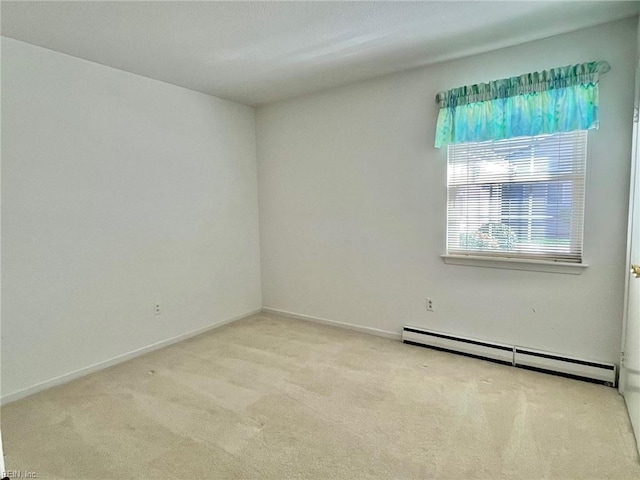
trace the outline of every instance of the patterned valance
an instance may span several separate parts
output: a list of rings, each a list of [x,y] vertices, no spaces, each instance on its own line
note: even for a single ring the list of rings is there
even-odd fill
[[[491,82],[461,87],[438,93],[436,99],[440,107],[437,124],[435,143],[436,148],[449,144],[485,141],[558,132],[598,128],[598,85],[599,75],[610,70],[608,62],[601,61],[561,67],[545,71],[531,73]]]

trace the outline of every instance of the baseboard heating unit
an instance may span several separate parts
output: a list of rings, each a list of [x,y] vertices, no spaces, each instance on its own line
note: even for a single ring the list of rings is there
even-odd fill
[[[401,339],[405,343],[464,355],[522,368],[574,378],[612,386],[616,386],[617,374],[616,365],[612,364],[585,360],[533,349],[491,342],[433,331],[411,326],[404,326]]]
[[[404,343],[429,347],[454,353],[458,353],[474,357],[498,362],[510,365],[513,365],[513,347],[511,346],[493,343],[431,331],[405,326],[403,329],[402,339]]]
[[[616,382],[616,365],[579,359],[521,347],[515,347],[514,362],[515,366],[540,371],[552,373],[560,373],[575,378],[599,382],[614,386]]]

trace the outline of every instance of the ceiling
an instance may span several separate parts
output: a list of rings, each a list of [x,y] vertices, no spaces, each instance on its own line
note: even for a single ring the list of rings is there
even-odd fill
[[[389,73],[513,45],[631,16],[640,12],[640,2],[593,1],[475,2],[448,1],[442,2],[123,2],[24,2],[1,1],[2,35],[99,63],[194,90],[250,105],[259,105]]]

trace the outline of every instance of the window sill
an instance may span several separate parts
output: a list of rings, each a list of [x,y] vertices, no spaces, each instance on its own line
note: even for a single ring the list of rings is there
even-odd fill
[[[461,255],[452,255],[446,254],[441,256],[444,262],[448,264],[481,267],[544,272],[550,273],[571,274],[577,275],[581,274],[589,266],[584,263],[579,263],[557,262],[540,260],[509,258],[490,258],[481,256]]]

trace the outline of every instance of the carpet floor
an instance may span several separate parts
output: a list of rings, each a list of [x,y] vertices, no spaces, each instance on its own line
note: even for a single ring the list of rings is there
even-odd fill
[[[7,470],[36,473],[38,479],[361,479],[365,478],[398,479],[519,479],[640,478],[640,463],[622,397],[612,388],[514,368],[317,324],[270,315],[260,314],[4,406],[1,413]]]

